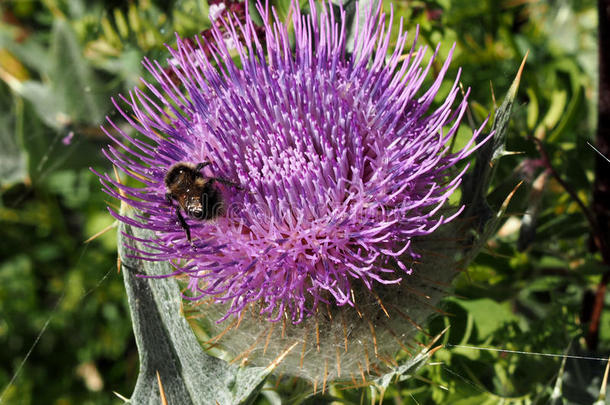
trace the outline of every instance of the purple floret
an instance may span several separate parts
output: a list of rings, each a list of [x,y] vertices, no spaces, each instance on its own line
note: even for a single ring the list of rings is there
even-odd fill
[[[400,28],[394,48],[390,50],[392,15],[380,18],[381,2],[357,18],[353,52],[347,53],[344,14],[336,21],[326,4],[319,13],[311,0],[312,15],[303,14],[294,0],[290,24],[279,21],[273,10],[258,6],[260,14],[268,16],[262,37],[251,19],[227,19],[222,27],[212,27],[212,42],[199,37],[195,46],[178,38],[177,49],[170,49],[174,81],[158,62],[143,61],[157,83],[145,83],[148,92],[137,88],[121,99],[128,107],[115,106],[140,136],[130,136],[111,120],[106,132],[115,144],[103,152],[114,165],[143,184],[140,189],[121,185],[108,174],[99,176],[108,193],[141,211],[134,220],[113,212],[119,220],[156,231],[157,238],[146,242],[153,252],[134,252],[148,260],[173,260],[177,273],[189,275],[190,299],[210,298],[228,305],[225,317],[241,314],[248,306],[273,322],[285,316],[297,324],[323,304],[353,305],[352,287],[359,283],[374,291],[376,284],[408,283],[413,261],[421,259],[410,245],[413,238],[428,235],[460,214],[459,208],[444,217],[441,210],[460,183],[468,164],[460,164],[473,152],[478,129],[464,148],[452,153],[449,148],[467,106],[467,95],[457,102],[459,73],[443,103],[436,109],[430,108],[447,72],[453,49],[428,89],[422,87],[440,47],[426,66],[421,66],[427,47],[407,47],[407,34]],[[224,214],[210,222],[187,219],[194,240],[190,244],[173,208],[165,199],[164,175],[176,162],[212,162],[202,173],[208,177],[221,177],[240,184],[243,190],[217,185],[224,198]],[[289,29],[294,30],[294,41],[290,41]]]

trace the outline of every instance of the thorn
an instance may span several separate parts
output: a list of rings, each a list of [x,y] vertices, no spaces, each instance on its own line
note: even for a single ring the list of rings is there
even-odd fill
[[[527,59],[529,54],[529,49],[528,49],[523,59],[518,72],[517,75],[517,77],[520,81],[520,77],[522,73]]]
[[[501,153],[501,157],[510,156],[521,155],[525,155],[526,152],[524,151],[508,151],[506,150]]]
[[[369,358],[368,351],[365,345],[363,345],[364,353],[365,369],[366,367],[367,374],[370,374],[370,362]]]
[[[428,356],[432,356],[435,352],[444,347],[443,345],[440,345],[435,347],[430,350],[429,349]]]
[[[260,341],[260,340],[264,334],[264,330],[263,332],[259,333],[255,340],[250,347],[249,347],[230,361],[229,364],[234,364],[238,361],[236,360],[242,359],[240,365],[240,366],[244,366],[247,361],[250,354],[258,345]]]
[[[351,297],[352,297],[353,306],[360,318],[362,318],[362,314],[359,309],[356,303],[355,296],[353,289],[350,288]]]
[[[344,345],[345,353],[349,352],[348,351],[348,345],[347,328],[344,316],[343,317],[343,312],[341,312],[341,319],[343,328],[344,340]]]
[[[166,397],[162,384],[159,372],[157,369],[156,373],[158,385],[160,390],[161,404],[164,405],[168,405]]]
[[[367,320],[371,333],[373,341],[374,347],[374,351],[376,358],[378,355],[378,351],[376,335],[373,324],[369,321],[371,320]]]
[[[429,337],[431,337],[432,336],[428,333],[417,323],[414,320],[399,309],[393,305],[392,304],[393,309],[402,317],[412,324],[416,329],[425,334]]]
[[[143,182],[144,184],[147,180],[147,178],[141,174],[137,172],[132,170],[128,170],[129,174],[131,174],[131,176]]]
[[[493,103],[494,109],[496,109],[498,108],[496,99],[494,90],[492,81],[490,79],[489,85],[490,83],[490,89]]]
[[[477,126],[474,121],[474,117],[473,117],[470,105],[468,105],[466,109],[466,111],[468,118],[468,122],[471,128],[476,128]],[[460,80],[459,85],[460,91],[462,95],[463,99],[464,98],[466,97],[466,93],[464,89],[463,83]],[[455,135],[452,140],[451,150],[452,149],[453,151],[453,143],[454,143],[456,139]]]
[[[127,398],[115,391],[112,391],[114,395],[118,396],[117,397],[125,402],[129,402],[129,399]]]
[[[380,377],[381,376],[384,374],[379,368],[376,363],[372,363],[371,366],[373,370],[376,374],[376,375]]]
[[[294,342],[292,345],[285,350],[268,365],[265,370],[269,372],[272,372],[284,359],[298,344],[298,342]]]
[[[447,289],[451,288],[451,284],[449,283],[444,282],[419,274],[416,276],[430,283],[438,286]],[[448,292],[448,291],[440,289],[444,292]]]
[[[118,221],[115,220],[114,222],[95,234],[83,242],[85,244],[90,242],[100,236],[104,234],[113,228],[114,228],[118,225]]]
[[[428,300],[432,298],[428,295],[422,292],[412,288],[404,286],[405,289],[410,292],[414,294],[425,298]]]
[[[378,294],[377,295],[374,291],[370,290],[370,291],[375,297],[378,303],[388,319],[390,316],[388,313],[388,312],[382,302],[381,299]]]
[[[265,354],[269,344],[270,340],[271,337],[274,330],[275,324],[272,324],[269,330],[269,332],[267,336],[266,341],[264,346],[263,355]]]
[[[450,313],[440,309],[433,305],[424,301],[418,301],[421,303],[434,311],[439,314],[445,316],[454,316],[454,314]]]
[[[283,373],[280,372],[277,376],[276,378],[276,382],[274,386],[274,390],[278,390],[279,387],[283,376]]]
[[[327,302],[326,306],[327,312],[327,316],[328,314],[329,320],[333,321],[332,320],[332,315],[330,307],[330,306]]]
[[[116,211],[116,212],[120,211],[121,205],[117,205],[116,202],[117,201],[113,201],[105,199],[103,200],[106,206],[110,207]]]
[[[384,325],[385,329],[391,334],[394,339],[400,346],[404,352],[410,356],[411,354],[410,352],[400,339],[398,337],[396,333],[389,325],[385,324]]]
[[[360,362],[357,362],[358,367],[360,371],[360,373],[363,383],[367,384],[366,383],[366,379],[365,376],[364,371]]]
[[[340,355],[339,346],[336,346],[336,359],[337,373],[337,377],[340,377],[341,375],[341,361]]]
[[[438,341],[442,335],[444,335],[450,327],[451,326],[448,326],[440,332],[437,336],[433,338],[432,342],[429,343],[427,347],[427,349],[428,349]],[[440,345],[439,347],[441,347]]]
[[[217,335],[205,342],[204,341],[204,345],[210,345],[215,344],[230,330],[239,322],[235,320],[230,324],[221,332]]]
[[[325,359],[325,364],[323,381],[322,390],[322,394],[324,394],[326,389],[326,385],[328,373],[328,361],[329,360]]]
[[[506,198],[502,204],[498,214],[502,214],[506,211],[509,204],[512,198],[523,183],[524,181],[522,180],[516,185]]]
[[[113,169],[116,181],[120,184],[123,185],[120,178],[116,165],[113,165]],[[122,197],[126,197],[123,190],[120,188],[119,187],[118,191],[121,196]]]
[[[283,317],[282,326],[281,338],[283,339],[285,337],[286,325],[286,317]]]
[[[394,368],[398,367],[398,365],[397,361],[390,357],[386,355],[380,355],[379,358],[387,367],[391,369]]]
[[[301,370],[303,368],[305,352],[306,352],[307,343],[308,331],[308,326],[306,326],[304,335],[302,353],[301,351],[300,366]]]
[[[527,58],[529,54],[529,50],[528,50],[525,55],[522,61],[518,71],[505,99],[514,99],[518,90],[521,78]]]
[[[317,352],[320,352],[320,342],[319,327],[318,318],[316,317],[315,327],[316,337],[316,344]]]
[[[238,329],[240,325],[243,318],[243,311],[239,316],[237,320],[236,330],[237,329]],[[251,309],[252,309],[251,305],[250,308]]]

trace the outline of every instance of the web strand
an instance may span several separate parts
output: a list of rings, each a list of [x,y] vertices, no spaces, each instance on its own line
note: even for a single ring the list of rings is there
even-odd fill
[[[445,347],[450,348],[460,348],[483,351],[500,352],[515,354],[528,355],[532,355],[544,357],[561,358],[581,360],[600,361],[610,361],[610,358],[600,357],[581,356],[573,355],[559,354],[536,352],[523,351],[513,350],[494,348],[484,347],[480,347],[465,345],[460,345],[446,344]]]
[[[0,395],[0,404],[2,404],[6,394],[15,382],[21,371],[36,347],[42,337],[46,331],[51,321],[54,317],[59,306],[64,300],[66,291],[64,290],[55,304],[50,314],[41,328],[34,341],[28,350],[26,354],[13,374],[10,380]],[[85,298],[98,288],[106,280],[113,270],[112,266],[98,281],[95,286],[86,291],[80,296],[79,301]],[[87,248],[86,246],[82,252],[77,263],[80,263],[80,261],[84,255]]]
[[[50,322],[54,316],[58,306],[63,300],[65,293],[65,291],[57,301],[53,309],[52,313],[47,319],[38,334],[36,338],[23,359],[20,363],[16,370],[11,379],[0,395],[0,404],[3,404],[3,399],[5,395],[13,384],[19,375],[23,367],[28,360],[34,349],[45,332]]]

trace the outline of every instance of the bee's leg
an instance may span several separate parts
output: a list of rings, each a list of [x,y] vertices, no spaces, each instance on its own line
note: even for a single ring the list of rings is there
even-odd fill
[[[168,203],[175,208],[176,215],[182,228],[183,228],[186,234],[188,240],[192,245],[190,230],[190,228],[182,215],[180,211],[180,207],[178,206],[174,206],[173,201],[173,197],[171,193],[166,193],[165,197]]]
[[[186,222],[180,211],[180,207],[176,207],[176,214],[177,216],[181,226],[184,230],[186,234],[188,241],[192,244],[190,229],[190,228]]]
[[[195,168],[196,173],[197,172],[200,172],[203,168],[211,164],[211,162],[207,161],[206,162],[202,162],[197,164]]]
[[[222,184],[226,185],[231,186],[239,190],[243,190],[243,186],[237,183],[227,179],[219,177],[213,177],[215,178],[210,178],[210,181],[217,181]]]

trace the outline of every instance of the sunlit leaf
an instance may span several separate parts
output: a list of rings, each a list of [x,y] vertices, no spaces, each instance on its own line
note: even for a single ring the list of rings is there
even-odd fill
[[[489,298],[481,298],[483,299],[468,300],[454,299],[459,305],[466,309],[473,319],[478,332],[478,339],[485,340],[499,328],[509,322],[517,320],[511,309],[509,303],[501,304]]]

